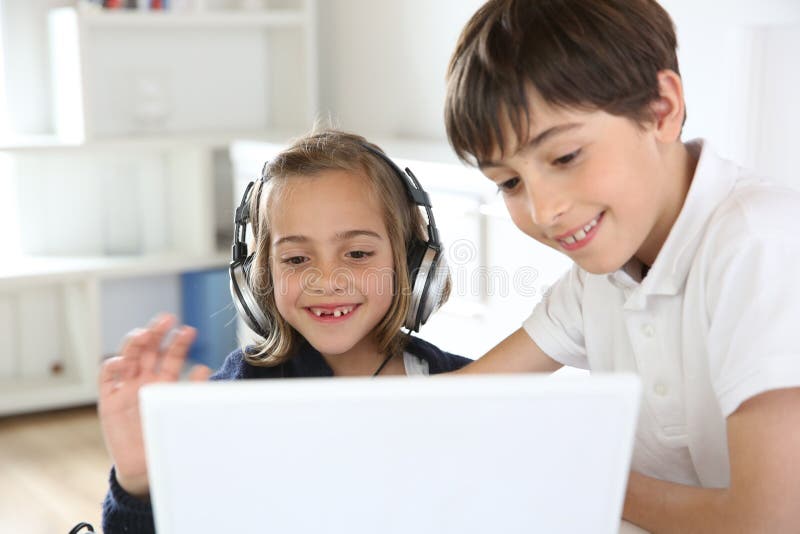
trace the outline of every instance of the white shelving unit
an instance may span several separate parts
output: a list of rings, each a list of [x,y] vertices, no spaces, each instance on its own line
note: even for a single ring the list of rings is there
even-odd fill
[[[310,125],[315,116],[318,102],[316,20],[315,0],[295,0],[278,4],[264,2],[264,9],[181,11],[171,12],[101,9],[85,2],[52,11],[48,20],[51,39],[53,70],[58,81],[54,93],[55,131],[63,139],[90,139],[136,135],[206,133],[234,130],[265,131]]]
[[[180,312],[180,275],[186,272],[222,268],[228,264],[234,202],[239,200],[228,158],[228,148],[238,138],[280,143],[307,130],[317,112],[316,0],[265,0],[261,9],[240,9],[234,0],[207,0],[205,10],[173,12],[105,11],[82,1],[51,11],[48,22],[53,66],[53,131],[0,141],[0,191],[14,195],[17,215],[12,226],[18,229],[22,252],[0,262],[0,416],[94,402],[99,363],[119,339],[120,328],[137,326],[157,311]]]

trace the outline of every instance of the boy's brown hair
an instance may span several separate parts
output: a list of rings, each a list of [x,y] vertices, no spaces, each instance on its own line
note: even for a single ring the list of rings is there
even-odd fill
[[[488,159],[493,150],[507,148],[501,126],[507,118],[520,145],[526,141],[530,124],[527,91],[532,88],[549,104],[588,110],[598,109],[643,124],[652,120],[649,104],[659,97],[657,72],[667,69],[679,74],[674,24],[666,11],[654,0],[490,0],[475,13],[462,32],[448,69],[445,120],[448,137],[459,158],[465,161]]]

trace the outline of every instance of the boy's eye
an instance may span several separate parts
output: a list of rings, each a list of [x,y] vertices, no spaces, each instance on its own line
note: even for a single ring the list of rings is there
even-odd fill
[[[370,252],[358,250],[348,252],[348,256],[354,259],[365,259],[374,255],[374,252]]]
[[[498,184],[498,189],[502,192],[507,193],[512,191],[519,185],[520,181],[520,177],[515,177],[508,180],[502,182]]]
[[[302,256],[295,256],[293,257],[285,258],[282,262],[287,264],[294,265],[300,265],[304,263],[304,262],[308,259]]]
[[[572,162],[580,153],[580,149],[579,149],[560,157],[554,160],[553,164],[557,166],[563,166],[568,164]]]

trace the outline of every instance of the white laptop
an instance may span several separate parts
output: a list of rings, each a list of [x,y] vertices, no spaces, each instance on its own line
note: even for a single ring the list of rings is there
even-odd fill
[[[318,534],[618,533],[641,391],[638,378],[629,374],[563,378],[539,375],[481,376],[256,380],[194,384],[156,384],[142,390],[141,405],[156,526],[159,534],[249,533]]]

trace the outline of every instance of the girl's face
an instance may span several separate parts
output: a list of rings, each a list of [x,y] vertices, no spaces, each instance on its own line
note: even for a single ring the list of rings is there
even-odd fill
[[[309,176],[290,177],[269,211],[271,230],[270,256],[276,305],[280,315],[313,346],[325,356],[343,355],[354,350],[376,351],[378,347],[371,333],[390,309],[394,291],[394,268],[391,247],[380,204],[370,190],[367,177],[358,171],[328,170]]]

